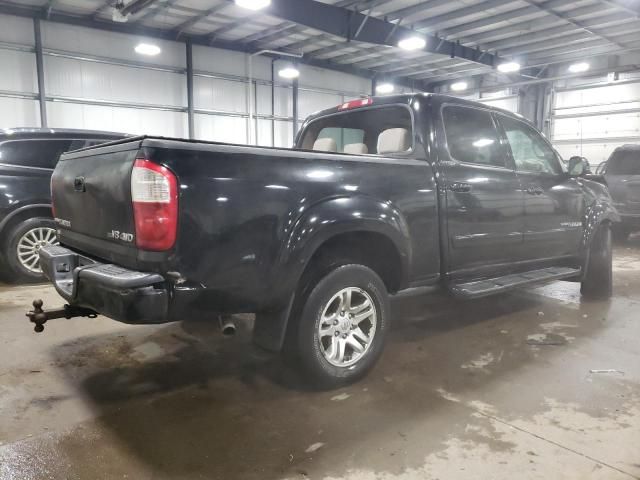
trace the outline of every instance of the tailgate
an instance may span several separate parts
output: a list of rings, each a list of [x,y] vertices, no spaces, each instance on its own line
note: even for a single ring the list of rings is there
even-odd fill
[[[137,254],[134,238],[135,227],[130,187],[132,169],[141,141],[137,139],[70,153],[61,157],[52,176],[51,185],[55,219],[60,232],[59,239],[64,244],[100,258],[125,265],[135,265]]]

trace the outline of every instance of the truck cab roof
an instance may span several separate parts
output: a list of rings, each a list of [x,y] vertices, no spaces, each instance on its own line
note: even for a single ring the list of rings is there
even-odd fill
[[[22,139],[65,138],[83,139],[84,138],[101,138],[110,139],[127,137],[128,135],[124,133],[104,131],[79,129],[57,128],[27,128],[22,127],[18,128],[10,128],[0,129],[0,140],[17,139]]]
[[[480,102],[449,95],[432,93],[411,93],[409,94],[400,94],[392,95],[363,97],[359,99],[349,100],[342,104],[337,106],[315,112],[306,119],[305,124],[324,116],[359,108],[367,106],[393,105],[404,104],[410,106],[414,100],[422,99],[440,103],[454,103],[462,105],[478,106],[529,122],[526,118],[519,114],[497,107],[487,105]],[[357,105],[358,100],[367,100],[366,104]]]

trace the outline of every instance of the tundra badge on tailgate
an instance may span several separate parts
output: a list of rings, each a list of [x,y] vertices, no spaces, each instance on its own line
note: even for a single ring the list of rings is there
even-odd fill
[[[134,237],[133,233],[128,233],[122,232],[115,230],[113,230],[107,233],[107,237],[111,239],[118,240],[129,243],[133,241]]]

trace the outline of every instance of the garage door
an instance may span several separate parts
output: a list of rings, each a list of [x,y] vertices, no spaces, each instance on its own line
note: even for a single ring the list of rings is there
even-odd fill
[[[555,100],[552,115],[552,141],[565,160],[574,155],[586,156],[593,168],[605,160],[617,146],[630,143],[640,143],[640,77],[636,74],[635,78],[629,75],[621,78],[614,83],[607,83],[605,78],[601,83],[556,90]]]

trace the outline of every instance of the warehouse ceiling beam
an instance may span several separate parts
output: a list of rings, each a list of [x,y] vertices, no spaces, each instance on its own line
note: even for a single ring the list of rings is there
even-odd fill
[[[608,5],[625,11],[632,14],[637,18],[640,18],[640,5],[637,1],[621,0],[601,0],[601,2]]]
[[[90,16],[84,17],[53,11],[48,19],[53,22],[131,35],[140,35],[152,38],[175,41],[175,31],[162,29],[133,24],[103,21],[99,19],[95,19]],[[299,63],[371,79],[375,76],[375,72],[368,70],[347,65],[336,64],[325,60],[303,57],[297,62]],[[190,40],[193,45],[208,46],[244,53],[253,53],[261,49],[257,48],[252,49],[233,41],[216,40],[212,42],[202,36],[184,35],[184,40]],[[0,14],[18,16],[27,18],[46,19],[46,12],[41,9],[20,5],[0,3]],[[422,89],[422,83],[400,77],[395,80],[398,85],[411,88]]]
[[[159,0],[133,0],[133,1],[125,5],[121,8],[119,8],[120,13],[124,16],[130,15],[134,15],[147,8],[157,2]]]
[[[353,39],[353,35],[365,19],[365,15],[346,8],[319,2],[315,0],[272,0],[271,5],[260,12],[270,15],[345,39],[349,41]],[[370,17],[359,33],[358,41],[379,45],[396,46],[401,39],[418,34],[409,28],[395,25],[394,23],[378,18]],[[499,64],[499,59],[496,55],[474,49],[430,35],[419,33],[427,41],[423,51],[431,53],[459,57],[472,62],[492,66]]]
[[[607,41],[612,44],[621,48],[626,48],[626,45],[620,43],[608,35],[603,33],[604,32],[597,31],[587,26],[581,22],[573,19],[569,16],[547,7],[543,4],[539,4],[531,0],[520,0],[549,14],[550,15],[563,20],[579,29],[580,29],[594,36]]]
[[[166,0],[161,4],[159,4],[152,9],[149,9],[140,16],[134,20],[141,23],[145,21],[150,20],[154,18],[162,12],[170,8],[173,4],[177,2],[177,0]]]
[[[216,5],[185,21],[174,28],[175,35],[176,39],[180,37],[184,31],[190,28],[199,22],[204,20],[210,16],[220,11],[228,6],[227,2],[220,4]]]
[[[103,4],[92,12],[89,16],[90,18],[95,19],[110,8],[112,8],[112,5],[115,4],[115,0],[106,0]]]
[[[544,13],[539,9],[532,6],[524,7],[511,9],[503,13],[489,16],[468,22],[462,23],[455,26],[445,28],[439,30],[442,35],[448,38],[452,36],[460,37],[465,33],[487,27],[491,27],[499,23],[507,21],[514,21],[528,17],[541,17]],[[545,3],[546,8],[553,8],[566,6],[566,0],[550,0]],[[489,6],[488,2],[485,6]]]

